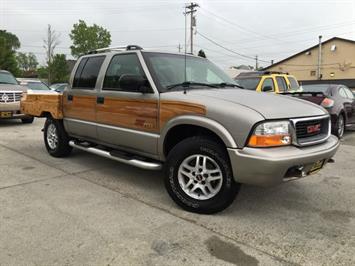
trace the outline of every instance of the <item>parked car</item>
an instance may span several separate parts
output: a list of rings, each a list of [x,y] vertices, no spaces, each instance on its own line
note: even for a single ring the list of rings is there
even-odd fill
[[[39,80],[33,79],[18,79],[19,82],[21,86],[25,86],[32,90],[40,90],[49,91],[50,89],[45,83]]]
[[[62,93],[64,90],[68,85],[68,83],[56,83],[54,84],[53,84],[49,87],[53,90],[57,92]]]
[[[29,114],[47,118],[44,127],[44,143],[49,154],[55,157],[69,156],[73,147],[91,153],[144,169],[152,170],[165,169],[165,186],[172,199],[185,210],[201,213],[215,213],[228,207],[235,198],[241,183],[265,186],[278,184],[317,172],[333,157],[339,145],[338,138],[330,134],[330,116],[324,109],[309,102],[272,94],[264,94],[240,89],[231,78],[207,59],[198,56],[146,51],[136,46],[129,46],[125,49],[101,49],[79,58],[72,72],[69,85],[63,94],[49,95],[31,91],[22,102],[22,110]]]
[[[314,84],[312,85],[302,85],[302,92],[291,92],[286,94],[306,100],[322,106],[329,112],[331,116],[332,128],[332,133],[342,139],[347,126],[355,125],[355,98],[353,92],[349,88],[344,85],[336,84]]]
[[[278,93],[285,92],[291,90],[295,91],[299,90],[299,85],[295,77],[286,73],[279,72],[261,71],[254,71],[250,72],[244,72],[239,74],[235,79],[236,82],[245,89],[250,90],[254,90],[260,92],[271,92]]]
[[[32,123],[34,119],[32,116],[24,115],[20,110],[20,102],[23,92],[27,90],[18,84],[14,76],[9,72],[4,70],[0,70],[0,119],[21,119],[23,123]]]

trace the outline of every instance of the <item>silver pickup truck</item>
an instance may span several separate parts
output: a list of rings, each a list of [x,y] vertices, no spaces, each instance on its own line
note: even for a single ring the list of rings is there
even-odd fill
[[[18,84],[14,76],[9,72],[4,70],[0,70],[0,119],[21,119],[23,123],[33,123],[33,117],[27,116],[20,112],[20,103],[21,97],[26,88]]]
[[[136,46],[129,46],[124,49],[102,49],[83,56],[78,60],[70,78],[69,85],[61,96],[54,99],[49,95],[44,95],[42,104],[40,95],[25,95],[21,108],[31,115],[47,117],[44,129],[44,141],[49,154],[56,157],[69,156],[72,147],[145,169],[156,170],[163,168],[166,174],[165,183],[168,193],[175,202],[186,210],[201,213],[213,213],[223,210],[233,202],[241,184],[249,184],[263,186],[274,185],[309,175],[318,171],[333,157],[339,145],[338,139],[331,135],[329,114],[323,108],[308,102],[284,96],[259,93],[242,89],[220,69],[206,59],[190,55],[146,51]]]

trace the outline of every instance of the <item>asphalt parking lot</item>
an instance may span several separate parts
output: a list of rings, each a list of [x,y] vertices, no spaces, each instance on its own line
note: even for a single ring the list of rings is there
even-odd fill
[[[318,174],[273,188],[262,188],[243,186],[234,204],[224,212],[211,216],[187,213],[176,206],[165,192],[162,173],[144,171],[76,150],[70,157],[63,159],[52,158],[47,154],[42,139],[43,119],[36,119],[33,125],[24,125],[17,121],[0,121],[0,265],[130,265],[134,264],[153,265],[224,265],[229,263],[243,265],[355,265],[355,130],[347,133],[335,158],[335,163],[329,164]]]

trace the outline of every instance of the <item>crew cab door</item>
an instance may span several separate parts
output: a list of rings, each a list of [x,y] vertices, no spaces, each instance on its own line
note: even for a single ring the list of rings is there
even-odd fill
[[[68,90],[65,90],[63,96],[63,102],[64,124],[67,132],[71,135],[79,137],[84,137],[89,139],[96,140],[97,138],[96,115],[97,88],[96,85],[101,67],[106,56],[91,56],[82,58],[75,71],[75,74]]]
[[[149,155],[155,155],[157,152],[158,130],[158,104],[159,94],[152,89],[151,82],[147,82],[147,92],[143,93],[128,86],[124,89],[120,87],[119,80],[123,75],[132,75],[139,76],[146,79],[149,74],[140,53],[133,52],[123,53],[113,55],[107,67],[97,99],[96,115],[98,138],[100,142],[112,146],[116,146],[123,149]]]

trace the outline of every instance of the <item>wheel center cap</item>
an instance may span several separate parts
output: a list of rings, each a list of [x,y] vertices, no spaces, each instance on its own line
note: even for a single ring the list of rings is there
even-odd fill
[[[196,178],[198,181],[202,181],[203,179],[202,175],[198,174],[196,177]]]

